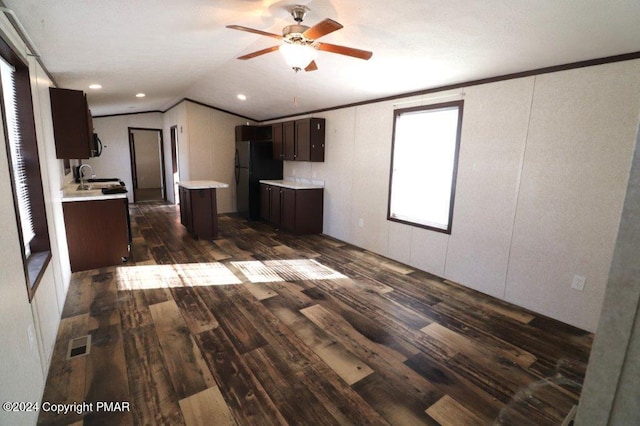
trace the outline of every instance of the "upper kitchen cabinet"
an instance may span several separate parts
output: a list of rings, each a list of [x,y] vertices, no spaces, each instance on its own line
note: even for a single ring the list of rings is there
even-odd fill
[[[93,156],[93,126],[91,114],[88,108],[86,96],[82,91],[56,88],[49,88],[56,150],[56,158],[61,159],[87,159]]]
[[[272,138],[271,132],[273,127],[269,126],[241,125],[235,127],[235,137],[237,142],[244,141],[256,142],[261,141],[270,141]]]
[[[325,119],[321,118],[308,118],[298,120],[272,124],[273,145],[274,147],[273,158],[291,161],[301,161],[324,162],[325,134]]]
[[[283,123],[279,122],[271,125],[272,129],[273,155],[273,160],[284,160],[284,144]]]
[[[283,160],[292,161],[296,160],[296,154],[297,150],[295,138],[295,121],[289,121],[282,123],[283,130],[282,134],[283,152]]]
[[[296,151],[295,160],[299,161],[324,162],[325,140],[325,118],[307,118],[295,121],[295,141]]]

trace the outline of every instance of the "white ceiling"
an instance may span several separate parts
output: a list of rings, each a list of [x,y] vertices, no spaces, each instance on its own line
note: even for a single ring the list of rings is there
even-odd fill
[[[452,84],[596,58],[640,51],[640,1],[636,0],[356,0],[95,0],[4,0],[5,5],[16,13],[41,54],[41,60],[61,87],[86,90],[93,115],[103,115],[166,109],[185,97],[222,109],[259,120],[295,114]],[[372,59],[367,61],[319,51],[317,71],[296,73],[288,68],[278,51],[244,61],[236,60],[237,56],[278,44],[276,39],[224,28],[231,23],[280,34],[283,26],[294,23],[286,9],[294,4],[305,4],[311,9],[303,23],[310,26],[328,17],[344,25],[343,29],[322,37],[321,41],[374,51]],[[101,83],[104,89],[95,92],[87,87],[92,83]],[[240,102],[235,96],[244,93],[248,99]],[[147,94],[141,99],[134,97],[139,91]]]

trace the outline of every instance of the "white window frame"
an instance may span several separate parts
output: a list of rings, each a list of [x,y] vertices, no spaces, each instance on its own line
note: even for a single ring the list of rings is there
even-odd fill
[[[460,100],[449,102],[394,110],[393,134],[387,220],[394,221],[451,235],[455,193],[464,101]]]

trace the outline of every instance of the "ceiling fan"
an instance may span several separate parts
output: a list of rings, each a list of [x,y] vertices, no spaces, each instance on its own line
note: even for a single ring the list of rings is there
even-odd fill
[[[282,44],[257,51],[238,57],[238,59],[245,60],[278,50],[282,53],[289,66],[297,72],[303,69],[307,71],[313,71],[317,69],[315,61],[318,50],[345,55],[366,60],[372,58],[372,52],[328,43],[318,42],[317,39],[344,27],[340,23],[328,18],[310,27],[301,24],[309,8],[302,5],[296,5],[291,8],[290,12],[296,24],[285,26],[282,31],[282,36],[280,35],[238,25],[226,25],[227,28],[253,33],[282,40]]]

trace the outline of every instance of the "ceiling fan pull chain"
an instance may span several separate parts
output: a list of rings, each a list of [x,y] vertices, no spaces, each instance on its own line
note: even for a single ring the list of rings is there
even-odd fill
[[[298,74],[297,70],[294,74],[294,90],[293,103],[294,107],[298,107],[299,106],[297,94],[298,92]]]

